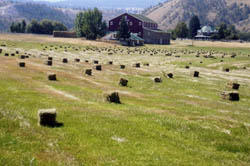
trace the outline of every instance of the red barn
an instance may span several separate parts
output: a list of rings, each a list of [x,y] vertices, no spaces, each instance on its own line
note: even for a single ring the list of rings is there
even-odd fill
[[[131,14],[125,13],[109,21],[109,31],[111,31],[113,32],[118,30],[119,28],[121,19],[124,17],[127,22],[128,25],[131,33],[134,33],[145,40],[145,43],[154,44],[170,44],[170,34],[161,30],[158,29],[158,24],[154,21],[142,15],[136,14]],[[146,33],[148,34],[143,34]]]

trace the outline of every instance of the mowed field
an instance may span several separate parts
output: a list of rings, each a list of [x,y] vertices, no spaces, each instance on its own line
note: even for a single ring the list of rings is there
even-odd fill
[[[250,44],[240,43],[202,42],[195,41],[192,46],[190,41],[175,41],[170,46],[147,45],[143,47],[123,47],[113,44],[75,39],[52,38],[48,36],[0,34],[0,48],[2,52],[0,56],[0,165],[19,166],[23,165],[62,166],[169,166],[250,166]],[[52,128],[39,126],[37,114],[39,109],[51,109],[56,108],[58,121],[64,126]],[[239,92],[240,101],[222,100],[221,93],[225,91],[234,91],[226,85],[232,81],[240,84]],[[122,104],[107,103],[104,99],[103,93],[118,92]],[[128,87],[123,87],[119,85],[120,78],[128,79]],[[55,73],[58,81],[48,81],[48,73]],[[95,70],[94,60],[98,60],[102,67],[101,71]],[[49,57],[53,57],[53,65],[49,66],[45,64]],[[85,69],[92,69],[92,76],[84,75]],[[153,77],[161,77],[162,83],[153,82]],[[199,77],[194,77],[190,74],[194,71],[199,71]],[[20,68],[18,62],[25,62],[26,68]],[[67,58],[69,63],[62,63],[62,58]],[[165,76],[169,73],[173,73],[173,79]],[[132,67],[136,63],[140,63],[140,68]],[[20,59],[20,55],[26,55],[26,59]],[[126,65],[125,69],[121,69],[119,65]],[[74,62],[77,57],[81,62]],[[227,67],[230,72],[224,72]],[[112,60],[112,65],[107,63]],[[4,55],[9,52],[9,56]]]

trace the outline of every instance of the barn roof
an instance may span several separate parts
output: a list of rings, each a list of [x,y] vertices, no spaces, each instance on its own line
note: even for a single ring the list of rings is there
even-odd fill
[[[138,14],[128,14],[134,17],[143,22],[151,23],[156,24],[158,24],[156,22],[152,20],[145,16]]]
[[[132,33],[131,34],[131,35],[129,39],[132,40],[138,41],[136,40],[140,41],[144,41],[145,40],[136,35]]]

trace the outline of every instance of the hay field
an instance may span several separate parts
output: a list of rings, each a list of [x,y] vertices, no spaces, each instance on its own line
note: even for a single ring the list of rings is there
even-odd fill
[[[216,166],[249,166],[250,160],[250,49],[248,44],[200,42],[194,42],[194,46],[190,46],[190,41],[176,41],[170,46],[147,45],[143,47],[130,48],[106,43],[73,39],[52,38],[48,36],[0,34],[0,89],[0,165],[9,165],[76,166],[145,166],[162,165],[195,166],[199,165]],[[57,121],[63,123],[63,126],[54,128],[38,126],[37,113],[39,109],[51,109],[56,108],[57,114]],[[107,103],[102,94],[115,91],[119,93],[121,104]],[[222,99],[221,92],[237,91],[240,97],[240,101],[233,101]],[[226,84],[233,82],[241,84],[239,90],[233,90]],[[123,87],[119,85],[120,78],[128,79],[128,87]],[[49,81],[47,77],[49,73],[55,73],[58,81]],[[97,60],[102,67],[101,71],[95,70],[94,60]],[[53,58],[53,66],[46,65],[49,56]],[[92,69],[92,76],[84,75],[85,69]],[[162,83],[156,83],[152,80],[156,77],[161,77]],[[194,77],[190,74],[194,71],[199,71],[199,77]],[[18,62],[25,62],[25,68],[18,67]],[[136,63],[140,63],[140,69],[132,66]],[[169,73],[173,73],[173,79],[165,76]],[[68,63],[62,63],[62,58],[67,58]],[[119,65],[126,65],[125,69],[121,69]],[[25,55],[26,59],[21,59],[21,55]],[[80,63],[74,60],[80,58]],[[113,61],[113,66],[107,63]],[[229,73],[223,70],[229,68]],[[10,56],[5,56],[7,52]]]

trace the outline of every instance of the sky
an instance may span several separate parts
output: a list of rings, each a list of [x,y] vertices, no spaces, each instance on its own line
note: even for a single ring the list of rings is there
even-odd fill
[[[34,0],[32,1],[39,2],[37,1],[50,2],[60,2],[55,4],[69,7],[90,7],[109,8],[136,8],[140,9],[149,7],[155,5],[160,2],[167,1],[165,0]],[[21,1],[28,1],[26,0],[18,0]]]

